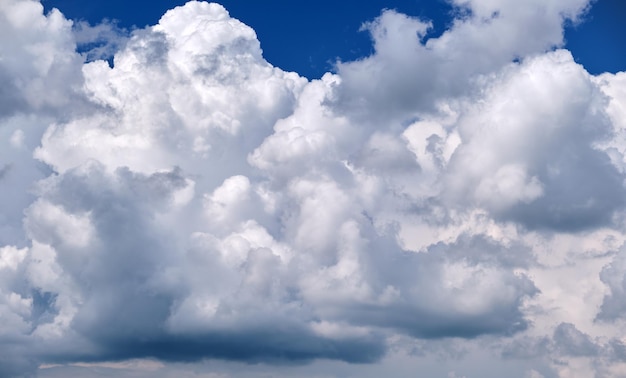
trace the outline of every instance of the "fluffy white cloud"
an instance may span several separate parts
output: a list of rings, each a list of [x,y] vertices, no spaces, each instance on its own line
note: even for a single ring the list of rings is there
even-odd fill
[[[561,46],[564,20],[577,18],[587,1],[457,1],[458,18],[441,37],[424,40],[429,23],[388,10],[367,24],[376,50],[369,58],[338,64],[337,72],[311,82],[266,63],[253,30],[235,19],[220,5],[193,1],[167,12],[155,26],[135,31],[123,44],[110,25],[74,28],[57,10],[43,16],[41,4],[30,0],[0,0],[0,116],[0,207],[0,344],[12,352],[0,357],[0,375],[28,374],[44,363],[88,363],[147,358],[169,361],[194,361],[207,358],[253,362],[309,361],[322,358],[364,363],[418,352],[422,355],[465,353],[485,359],[485,350],[500,358],[528,361],[517,376],[574,376],[574,371],[611,375],[624,359],[624,341],[616,338],[624,319],[624,172],[625,162],[623,73],[591,77]],[[77,44],[104,36],[119,47],[112,64],[76,52]],[[528,355],[529,346],[543,352]]]
[[[25,245],[26,241],[21,226],[23,211],[34,198],[29,190],[32,183],[47,176],[50,172],[48,168],[32,160],[32,149],[40,143],[42,133],[51,122],[67,118],[80,111],[82,99],[77,92],[82,84],[82,76],[77,74],[82,65],[82,59],[76,54],[71,34],[71,23],[56,10],[44,17],[42,4],[35,1],[6,1],[1,2],[0,23],[0,115],[0,188],[2,192],[0,199],[0,245],[13,244]]]
[[[623,180],[607,154],[595,144],[612,139],[612,131],[606,115],[603,96],[583,68],[574,63],[569,52],[558,50],[504,69],[503,73],[489,79],[490,85],[484,102],[460,117],[459,130],[463,144],[454,152],[448,189],[456,196],[464,197],[473,191],[475,201],[504,219],[514,219],[530,228],[553,228],[566,230],[592,227],[610,222],[615,211],[622,206]]]

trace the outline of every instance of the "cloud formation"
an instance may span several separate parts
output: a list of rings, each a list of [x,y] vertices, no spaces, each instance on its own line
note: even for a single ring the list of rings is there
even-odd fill
[[[618,338],[624,320],[624,177],[626,162],[624,73],[591,76],[563,49],[563,23],[581,16],[588,1],[455,1],[458,17],[441,37],[426,39],[429,22],[388,10],[363,26],[372,36],[375,52],[362,60],[338,63],[337,72],[312,81],[270,65],[264,59],[255,32],[217,4],[193,1],[166,12],[157,25],[134,31],[124,42],[110,26],[74,26],[55,10],[44,16],[41,3],[31,0],[1,0],[0,5],[0,183],[0,343],[0,376],[33,375],[41,364],[94,363],[146,358],[189,362],[207,358],[266,363],[306,362],[322,359],[375,363],[388,354],[422,345],[426,355],[439,343],[458,342],[470,348],[485,342],[497,357],[531,360],[520,376],[572,376],[574,370],[615,376],[626,355],[624,341]],[[104,39],[105,49],[81,55],[75,47]],[[98,58],[117,47],[112,64]],[[547,353],[525,356],[529,345]]]

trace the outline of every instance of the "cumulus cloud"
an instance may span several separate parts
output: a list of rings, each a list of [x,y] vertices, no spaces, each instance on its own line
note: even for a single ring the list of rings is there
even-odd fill
[[[624,216],[624,74],[591,76],[563,49],[563,22],[576,19],[588,7],[587,1],[456,1],[457,19],[441,37],[426,39],[429,22],[388,10],[363,26],[372,36],[375,52],[362,60],[338,63],[336,72],[311,81],[266,63],[254,30],[230,16],[220,4],[193,1],[167,12],[156,25],[132,31],[126,40],[112,25],[74,25],[55,10],[44,16],[39,1],[3,0],[0,6],[0,127],[0,207],[0,344],[11,353],[0,355],[0,376],[30,375],[42,364],[95,363],[150,358],[166,361],[195,361],[207,358],[264,363],[306,362],[321,359],[372,363],[422,342],[424,355],[457,341],[470,350],[486,345],[499,357],[534,361],[525,376],[570,376],[576,367],[604,373],[613,371],[624,347],[614,334],[624,314],[623,220]],[[101,43],[81,56],[81,44]],[[529,345],[546,353],[526,354]],[[112,64],[101,59],[114,52]]]
[[[530,58],[519,66],[511,67],[514,72],[505,72],[503,78],[493,78],[485,102],[460,119],[459,130],[465,143],[458,148],[452,161],[451,191],[474,192],[474,200],[498,216],[515,220],[529,228],[582,229],[611,223],[613,212],[622,206],[622,179],[618,170],[610,162],[609,156],[594,144],[611,139],[612,131],[604,110],[603,96],[582,67],[576,65],[568,52],[561,50],[535,58]]]

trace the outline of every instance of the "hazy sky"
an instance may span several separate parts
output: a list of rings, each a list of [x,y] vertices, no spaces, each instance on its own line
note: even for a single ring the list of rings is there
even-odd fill
[[[0,0],[0,377],[434,377],[455,378],[626,377],[626,74],[618,22],[624,3],[580,0],[455,0],[448,2],[376,2],[360,7],[357,2],[300,4],[274,2],[266,7],[198,2],[138,2],[126,9],[116,2],[90,2],[79,8],[71,1]]]

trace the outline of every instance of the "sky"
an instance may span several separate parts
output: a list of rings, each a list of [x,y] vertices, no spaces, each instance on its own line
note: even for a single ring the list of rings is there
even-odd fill
[[[0,377],[348,377],[541,378],[626,377],[626,64],[624,60],[624,2],[605,0],[495,0],[331,2],[141,2],[0,0]]]
[[[449,0],[374,0],[359,2],[354,0],[303,2],[280,0],[250,1],[226,0],[221,3],[233,17],[252,27],[257,33],[266,61],[287,71],[294,71],[311,79],[318,79],[325,73],[333,70],[337,60],[347,61],[365,57],[373,51],[370,36],[365,32],[359,32],[363,23],[371,20],[378,16],[383,9],[393,9],[408,15],[430,20],[433,25],[427,36],[438,36],[450,27],[456,11]],[[591,9],[582,16],[578,22],[567,22],[565,26],[565,47],[571,51],[576,61],[593,74],[622,71],[626,63],[626,54],[623,50],[626,40],[626,27],[622,21],[626,11],[626,4],[620,0],[595,0]],[[97,0],[86,3],[72,0],[42,0],[46,12],[55,7],[61,10],[67,18],[98,24],[104,19],[114,20],[119,27],[129,30],[155,24],[167,9],[184,4],[185,0],[135,0],[131,2],[119,0]]]

